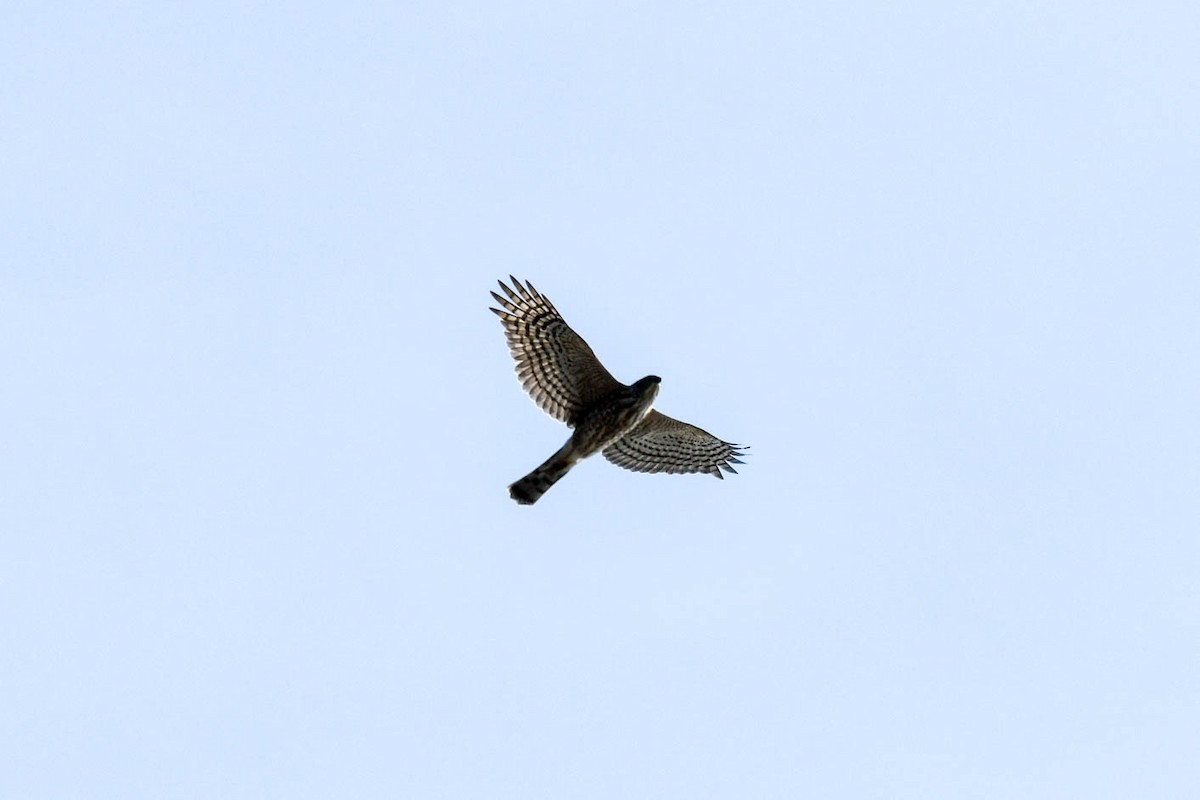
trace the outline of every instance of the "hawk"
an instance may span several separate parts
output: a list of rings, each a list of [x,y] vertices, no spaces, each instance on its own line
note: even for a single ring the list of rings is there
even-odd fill
[[[618,381],[603,366],[586,342],[569,327],[552,303],[528,281],[524,284],[510,276],[513,288],[499,281],[505,296],[490,292],[501,307],[489,309],[500,317],[520,382],[540,408],[575,431],[567,442],[544,463],[509,487],[510,496],[519,504],[532,505],[579,461],[599,451],[612,463],[635,472],[706,473],[723,479],[722,469],[735,474],[745,446],[725,442],[695,426],[674,419],[651,409],[662,379],[651,374],[628,386]]]

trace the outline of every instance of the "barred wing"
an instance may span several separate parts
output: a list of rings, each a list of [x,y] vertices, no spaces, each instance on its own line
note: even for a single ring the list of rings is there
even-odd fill
[[[707,473],[723,479],[722,470],[737,473],[732,464],[741,464],[745,446],[725,442],[697,427],[674,419],[652,410],[634,429],[602,451],[605,458],[618,466],[638,472],[683,474],[688,473]]]
[[[623,386],[601,364],[585,341],[569,327],[548,299],[538,293],[531,283],[524,284],[510,275],[514,290],[501,281],[500,286],[507,297],[491,293],[503,309],[491,308],[501,319],[511,353],[516,362],[516,371],[523,386],[540,408],[557,419],[573,427],[585,409]]]

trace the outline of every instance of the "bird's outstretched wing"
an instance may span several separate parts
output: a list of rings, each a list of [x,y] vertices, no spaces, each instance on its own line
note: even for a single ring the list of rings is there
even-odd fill
[[[492,308],[502,321],[519,380],[540,408],[557,419],[573,427],[584,409],[623,386],[604,367],[584,340],[572,330],[547,298],[538,293],[530,282],[522,283],[510,275],[513,287],[498,282],[506,297],[491,293],[502,308]]]
[[[740,456],[746,455],[743,446],[725,442],[697,427],[652,410],[634,429],[602,451],[604,457],[613,464],[638,472],[683,474],[682,473],[706,473],[723,479],[722,470],[737,473],[732,464],[741,464]]]

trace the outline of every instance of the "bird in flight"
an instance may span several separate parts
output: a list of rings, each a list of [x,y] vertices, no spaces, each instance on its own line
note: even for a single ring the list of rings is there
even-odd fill
[[[569,327],[550,301],[527,281],[524,285],[511,275],[512,288],[499,280],[504,296],[490,292],[501,307],[489,309],[500,317],[521,384],[540,408],[574,430],[567,442],[545,462],[509,487],[510,496],[519,504],[532,505],[579,461],[599,451],[612,463],[635,472],[706,473],[723,479],[722,469],[734,474],[746,447],[721,440],[697,427],[674,419],[651,408],[660,388],[661,378],[651,374],[628,386],[619,381],[602,365],[586,342]]]

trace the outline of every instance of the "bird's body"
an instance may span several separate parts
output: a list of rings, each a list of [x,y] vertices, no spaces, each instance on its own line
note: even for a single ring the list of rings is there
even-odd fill
[[[651,374],[628,386],[618,381],[604,368],[586,343],[566,323],[548,299],[510,276],[515,290],[500,282],[507,298],[491,293],[504,309],[490,309],[501,318],[521,383],[542,409],[574,429],[571,438],[543,464],[510,486],[510,496],[520,504],[532,504],[578,462],[600,450],[613,463],[634,471],[680,473],[703,472],[723,478],[721,470],[736,472],[731,463],[741,463],[742,447],[722,441],[696,427],[651,410],[662,379]]]
[[[520,504],[532,504],[578,462],[609,446],[636,427],[649,412],[657,393],[660,380],[657,376],[648,376],[631,386],[622,388],[582,415],[570,439],[542,465],[509,487],[511,496]]]

